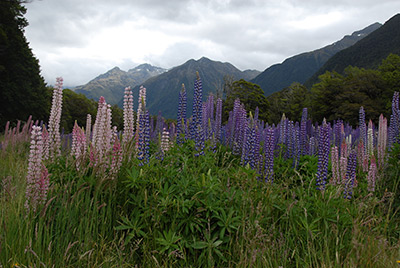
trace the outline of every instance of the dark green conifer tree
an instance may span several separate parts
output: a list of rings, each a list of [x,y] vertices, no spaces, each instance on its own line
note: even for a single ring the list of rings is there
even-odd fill
[[[6,121],[26,120],[31,115],[36,119],[47,121],[50,103],[48,93],[45,87],[44,81],[40,74],[39,62],[34,56],[24,35],[24,28],[29,24],[24,17],[26,9],[20,0],[1,0],[0,3],[0,130],[4,129]]]

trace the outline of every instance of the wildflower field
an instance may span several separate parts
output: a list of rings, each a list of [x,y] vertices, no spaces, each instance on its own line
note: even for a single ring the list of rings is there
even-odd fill
[[[237,99],[227,122],[222,124],[222,100],[211,96],[203,103],[201,78],[197,77],[194,86],[193,115],[188,119],[186,90],[184,86],[180,92],[176,123],[166,121],[160,116],[151,118],[146,108],[146,89],[141,87],[137,103],[133,100],[131,88],[125,88],[124,109],[124,129],[113,128],[110,107],[102,96],[99,101],[96,119],[88,116],[86,127],[75,125],[70,134],[60,133],[63,80],[58,78],[54,93],[49,122],[27,121],[12,128],[8,123],[1,138],[0,164],[0,267],[395,267],[400,259],[400,123],[399,92],[394,93],[390,119],[380,116],[378,125],[366,119],[364,109],[360,106],[359,125],[353,126],[341,121],[313,123],[304,107],[301,122],[294,122],[283,115],[279,124],[271,125],[258,119],[259,110],[247,111]],[[134,102],[138,110],[134,114]]]

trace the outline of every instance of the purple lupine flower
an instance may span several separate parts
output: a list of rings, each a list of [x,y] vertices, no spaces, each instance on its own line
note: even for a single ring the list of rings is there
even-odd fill
[[[378,154],[377,152],[378,160],[378,164],[380,169],[382,169],[384,165],[385,161],[386,148],[387,142],[387,119],[381,114],[379,118],[379,122],[378,139]]]
[[[150,155],[149,154],[149,141],[150,143],[149,130],[150,126],[149,125],[149,113],[150,112],[146,111],[140,115],[139,122],[138,146],[138,153],[137,158],[141,161],[140,165],[142,165],[148,163]]]
[[[62,92],[63,84],[63,78],[59,77],[56,80],[56,87],[54,88],[52,101],[52,105],[50,113],[49,124],[49,137],[48,141],[49,157],[52,161],[61,154],[61,143],[60,128],[60,124],[62,109],[62,100],[63,90]]]
[[[202,82],[201,80],[198,72],[195,73],[197,77],[194,84],[194,91],[193,104],[192,121],[191,128],[190,130],[192,139],[195,139],[196,135],[196,134],[199,130],[198,125],[202,125]]]
[[[267,127],[266,132],[266,138],[264,144],[264,167],[265,181],[273,183],[273,177],[274,173],[273,169],[274,165],[274,132],[273,128],[269,127]]]
[[[294,157],[294,145],[295,143],[294,138],[295,140],[294,126],[293,121],[289,120],[287,125],[286,146],[287,150],[286,151],[286,159],[288,159]]]
[[[179,94],[179,98],[178,113],[177,118],[176,141],[178,145],[183,144],[186,137],[187,139],[186,124],[186,118],[187,100],[187,96],[184,84],[182,84],[182,88]]]
[[[207,102],[203,102],[205,103],[202,103],[202,128],[204,132],[204,139],[207,140],[209,139],[209,135],[212,134],[209,132],[208,125],[208,117],[207,113],[208,109],[207,106]]]
[[[368,191],[373,192],[375,191],[375,186],[377,174],[377,168],[376,161],[374,155],[372,155],[371,158],[371,163],[369,167],[368,175],[367,179],[368,183]]]
[[[198,123],[197,128],[195,135],[195,146],[197,153],[196,152],[195,156],[203,155],[204,153],[204,149],[205,145],[204,140],[204,131],[201,124],[199,124]]]
[[[284,144],[286,140],[287,130],[287,121],[285,114],[283,113],[281,120],[279,124],[279,142],[280,144]]]
[[[364,155],[366,152],[367,136],[367,132],[365,120],[365,112],[363,106],[361,106],[359,112],[359,123],[360,139],[363,143],[364,147]]]
[[[123,143],[125,144],[131,141],[133,137],[134,133],[134,124],[133,103],[133,97],[132,90],[130,87],[126,87],[125,89],[123,107],[123,120],[124,124],[123,139]]]
[[[390,149],[394,143],[398,143],[400,138],[400,121],[399,92],[395,91],[393,96],[392,103],[392,112],[390,120],[389,131],[389,143],[388,145]]]
[[[254,121],[257,122],[258,122],[259,112],[259,110],[258,105],[255,109],[254,116]]]
[[[250,113],[250,118],[247,120],[249,121],[246,127],[245,134],[243,138],[243,146],[241,156],[241,163],[244,167],[245,166],[248,164],[251,157],[251,152],[252,143],[254,142],[252,132],[252,127],[254,124],[253,119],[251,114]]]
[[[215,138],[218,143],[221,139],[221,135],[222,111],[222,100],[219,98],[218,98],[216,103],[216,107],[215,124]]]
[[[344,190],[344,198],[346,199],[350,199],[352,198],[353,190],[356,178],[356,173],[357,157],[357,153],[353,150],[350,154],[348,158],[347,168],[346,173],[346,178]]]
[[[294,128],[294,148],[293,167],[296,169],[300,161],[301,152],[300,135],[300,127],[298,122],[296,122]]]
[[[229,146],[233,149],[234,147],[235,139],[235,135],[237,135],[236,130],[236,126],[239,120],[240,120],[239,116],[240,106],[240,101],[239,99],[235,99],[233,109],[234,110],[229,113],[229,117],[227,127],[227,142]]]
[[[329,155],[330,147],[330,143],[329,134],[330,128],[325,121],[324,121],[321,127],[320,127],[318,139],[318,168],[316,178],[316,185],[318,190],[324,191],[327,178],[328,170]]]
[[[315,155],[316,151],[316,142],[315,137],[310,137],[309,142],[309,155],[311,155],[311,156]]]
[[[306,155],[307,153],[307,135],[306,131],[307,123],[307,108],[303,108],[302,116],[301,120],[300,133],[300,149],[301,155]]]
[[[30,152],[28,162],[27,181],[26,196],[25,207],[28,212],[32,209],[34,213],[38,205],[44,203],[47,197],[47,192],[49,184],[49,175],[46,168],[42,163],[43,157],[43,147],[42,138],[41,127],[37,126],[32,126]]]
[[[339,120],[335,122],[334,127],[334,142],[335,146],[337,146],[339,154],[340,154],[340,147],[342,143],[344,131],[343,133],[343,121],[341,120]]]
[[[241,154],[241,152],[243,148],[245,135],[248,122],[246,118],[246,110],[245,110],[243,105],[241,105],[238,110],[237,112],[235,126],[234,134],[233,151],[234,154]]]
[[[207,140],[211,138],[212,138],[212,136],[214,125],[214,97],[211,93],[208,98],[206,102],[207,103],[203,103],[203,119],[202,126],[205,131],[205,139]],[[208,124],[211,123],[210,125]]]
[[[332,174],[332,178],[331,183],[334,185],[338,184],[341,182],[340,177],[340,173],[339,166],[340,168],[339,161],[339,155],[338,148],[337,146],[333,146],[331,149],[331,156]]]

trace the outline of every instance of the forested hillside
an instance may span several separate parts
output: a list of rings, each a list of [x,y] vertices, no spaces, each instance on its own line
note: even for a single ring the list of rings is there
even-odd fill
[[[328,71],[334,71],[343,74],[344,70],[350,65],[362,68],[372,69],[376,69],[385,58],[391,53],[400,55],[400,13],[391,18],[381,27],[354,45],[341,51],[331,58],[305,83],[308,87],[317,82],[318,76]]]

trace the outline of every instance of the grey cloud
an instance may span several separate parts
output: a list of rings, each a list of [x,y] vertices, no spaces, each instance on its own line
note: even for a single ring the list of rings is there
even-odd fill
[[[125,59],[116,59],[112,62],[105,62],[100,59],[86,60],[69,55],[63,59],[54,56],[64,48],[83,49],[97,33],[105,27],[117,27],[126,22],[138,22],[138,27],[151,31],[157,31],[176,39],[176,43],[169,46],[162,55],[156,54],[143,55],[144,59],[150,63],[165,68],[169,68],[183,63],[189,59],[204,56],[217,60],[230,62],[242,69],[257,69],[262,70],[291,56],[327,45],[351,33],[377,21],[382,23],[395,14],[396,10],[400,10],[400,2],[396,0],[359,0],[351,1],[287,0],[283,1],[259,0],[201,0],[112,0],[46,0],[36,1],[26,5],[28,10],[27,17],[30,25],[26,30],[26,35],[41,63],[46,80],[57,74],[64,73],[77,83],[83,83],[104,71],[115,66],[128,69],[139,63],[132,62],[128,54]],[[322,27],[306,28],[295,27],[297,22],[319,14],[323,21],[326,14],[342,14],[340,20],[331,21]]]

